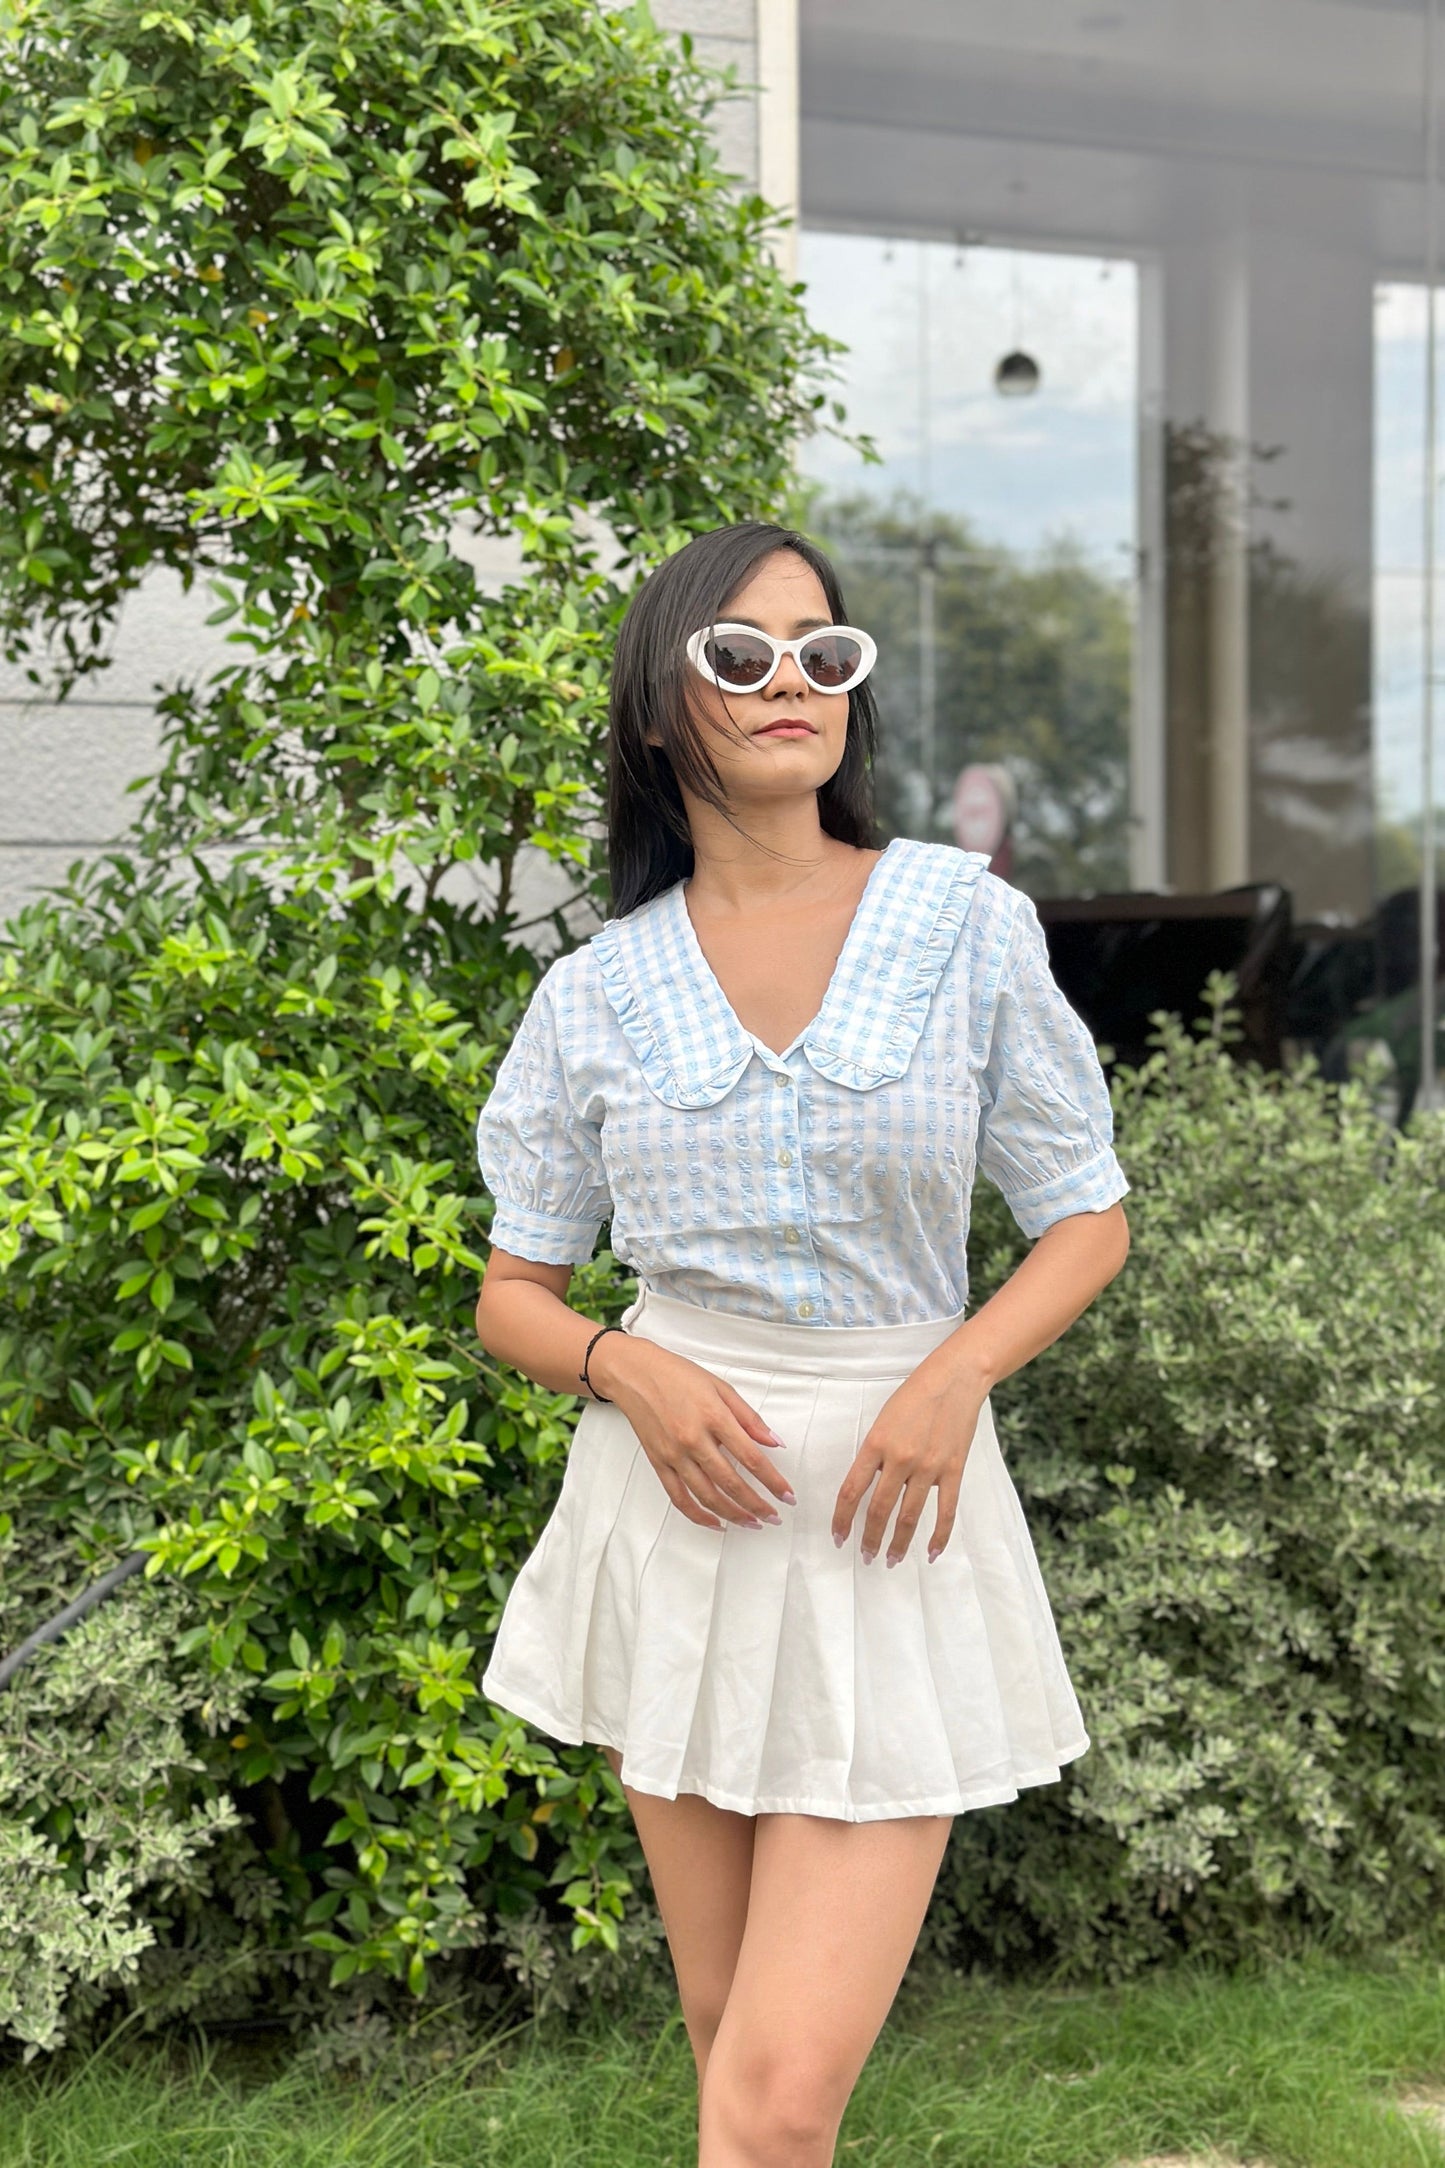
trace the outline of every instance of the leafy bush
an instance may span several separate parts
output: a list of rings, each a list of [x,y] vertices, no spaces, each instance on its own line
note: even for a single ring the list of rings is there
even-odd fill
[[[594,1749],[555,1751],[479,1702],[476,1681],[505,1596],[554,1499],[577,1405],[481,1361],[470,1323],[488,1214],[470,1154],[475,1111],[561,917],[522,918],[518,874],[529,852],[563,897],[601,893],[593,862],[607,653],[633,575],[698,529],[779,509],[795,437],[815,422],[827,352],[767,252],[769,212],[718,173],[705,121],[715,85],[633,9],[541,0],[267,0],[241,15],[217,0],[17,0],[0,51],[0,619],[9,655],[62,688],[102,662],[106,622],[151,566],[217,585],[237,659],[208,682],[167,687],[165,757],[128,846],[21,913],[0,958],[0,1487],[19,1531],[98,1571],[139,1545],[192,1604],[174,1653],[206,1663],[242,1719],[215,1736],[188,1722],[193,1800],[243,1799],[268,1894],[250,1913],[177,1929],[176,1971],[207,1972],[207,1936],[310,1995],[312,1974],[427,1990],[430,1968],[549,1989],[535,1911],[601,1968],[650,1932],[619,1923],[642,1862],[620,1789]],[[524,572],[483,594],[466,558],[472,534],[518,537]],[[81,1887],[81,1838],[37,1796],[21,1816]],[[614,1316],[629,1292],[606,1253],[577,1282],[581,1305]]]
[[[1227,982],[1216,982],[1214,1028],[1193,1039],[1172,1021],[1151,1061],[1113,1085],[1133,1241],[1128,1268],[1066,1336],[996,1394],[1002,1446],[1031,1522],[1093,1745],[1059,1785],[957,1823],[929,1931],[955,1950],[999,1958],[1048,1951],[1072,1971],[1122,1974],[1183,1945],[1224,1959],[1320,1934],[1354,1946],[1415,1929],[1440,1910],[1445,1862],[1445,1118],[1419,1118],[1401,1135],[1377,1118],[1365,1083],[1336,1090],[1308,1069],[1272,1075],[1230,1059]],[[1021,1239],[993,1192],[979,1191],[974,1242],[980,1300],[1014,1267]]]

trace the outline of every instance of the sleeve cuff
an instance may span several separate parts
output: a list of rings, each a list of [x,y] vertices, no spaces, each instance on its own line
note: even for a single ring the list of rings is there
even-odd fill
[[[492,1245],[531,1262],[580,1265],[591,1260],[603,1222],[599,1219],[563,1219],[499,1200],[496,1204],[489,1237]]]
[[[1005,1201],[1024,1234],[1033,1241],[1059,1220],[1081,1213],[1104,1211],[1128,1194],[1131,1187],[1113,1150],[1107,1146],[1092,1159],[1047,1182],[1013,1194],[1005,1193]]]

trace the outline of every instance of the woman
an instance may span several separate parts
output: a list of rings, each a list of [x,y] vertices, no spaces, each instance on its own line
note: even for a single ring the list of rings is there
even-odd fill
[[[644,582],[621,628],[612,686],[608,846],[615,916],[541,980],[478,1123],[479,1164],[497,1204],[476,1326],[484,1347],[550,1389],[587,1394],[556,1508],[512,1589],[482,1686],[490,1699],[564,1742],[597,1742],[624,1787],[650,1868],[699,2073],[700,2168],[830,2163],[843,2110],[913,1951],[955,1814],[1053,1780],[1088,1744],[1026,1525],[993,1431],[988,1392],[1060,1335],[1122,1266],[1129,1246],[1107,1094],[1091,1040],[1052,980],[1034,907],[971,853],[910,840],[873,844],[871,639],[850,627],[832,566],[799,534],[749,523],[696,538]],[[975,1163],[1000,1187],[1034,1246],[1007,1284],[965,1322],[967,1217]],[[612,1249],[635,1269],[641,1291],[618,1327],[599,1330],[566,1304],[570,1276],[610,1217]]]

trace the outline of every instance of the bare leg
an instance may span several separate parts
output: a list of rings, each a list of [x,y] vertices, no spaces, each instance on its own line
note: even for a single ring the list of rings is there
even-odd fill
[[[624,1786],[663,1920],[701,2087],[712,2043],[727,1999],[747,1917],[756,1817],[717,1807],[700,1795],[682,1794],[672,1801]],[[614,1748],[601,1748],[619,1779],[621,1756]]]
[[[951,1827],[952,1816],[907,1817],[860,1823],[796,1814],[759,1814],[756,1824],[749,1908],[731,1989],[701,2086],[699,2168],[830,2168],[842,2114],[901,1982],[924,1918]]]

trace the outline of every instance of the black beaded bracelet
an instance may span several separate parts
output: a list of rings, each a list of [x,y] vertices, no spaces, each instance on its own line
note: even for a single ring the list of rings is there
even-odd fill
[[[612,1404],[610,1397],[602,1394],[591,1384],[588,1368],[591,1354],[599,1339],[609,1332],[624,1331],[623,1327],[616,1325],[606,1325],[597,1332],[588,1343],[579,1375],[579,1381],[584,1384],[594,1399],[605,1404]]]

